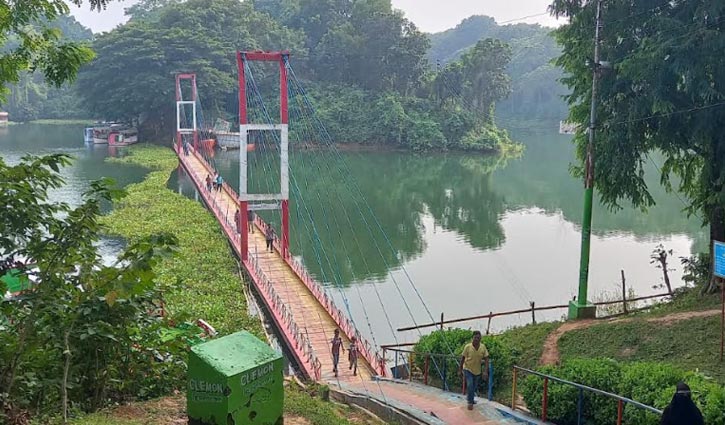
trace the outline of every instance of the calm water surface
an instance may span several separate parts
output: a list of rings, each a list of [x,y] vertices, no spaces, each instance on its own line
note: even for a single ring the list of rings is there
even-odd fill
[[[82,201],[83,192],[87,190],[91,181],[106,177],[113,178],[119,187],[124,187],[131,183],[141,181],[147,173],[145,169],[133,166],[115,164],[103,162],[108,155],[120,155],[122,151],[104,146],[85,145],[83,139],[83,126],[71,125],[20,124],[0,128],[0,155],[5,162],[12,165],[17,164],[25,154],[44,155],[56,153],[66,153],[74,158],[71,165],[60,170],[66,184],[60,188],[52,190],[49,195],[53,201],[65,202],[72,206],[78,206]],[[112,261],[123,245],[119,240],[105,238],[100,242],[99,250],[106,261]],[[103,207],[108,212],[110,203]]]
[[[351,312],[357,326],[378,344],[414,340],[418,333],[396,333],[390,329],[439,318],[442,311],[449,318],[527,307],[530,300],[542,305],[564,303],[576,293],[582,208],[582,184],[567,173],[574,154],[569,137],[545,130],[512,133],[527,146],[522,158],[506,161],[465,154],[347,153],[296,151],[291,153],[292,174],[291,248],[326,287],[342,309]],[[661,243],[678,257],[706,248],[708,234],[699,229],[698,220],[685,218],[681,211],[683,204],[676,196],[665,193],[657,184],[655,164],[650,166],[649,179],[658,206],[645,213],[628,207],[614,214],[597,205],[594,213],[590,293],[619,292],[619,270],[625,269],[628,283],[641,295],[658,292],[651,287],[661,283],[661,272],[649,263],[650,252]],[[51,193],[52,199],[78,205],[91,180],[111,176],[121,186],[142,180],[146,172],[143,168],[105,163],[106,156],[121,154],[104,146],[87,146],[82,141],[82,126],[33,125],[29,124],[0,128],[0,156],[11,165],[27,154],[69,153],[76,160],[61,172],[67,184]],[[279,180],[271,177],[278,164],[271,153],[261,150],[250,155],[250,181],[255,191],[279,190]],[[228,182],[238,186],[238,152],[219,152],[214,159]],[[498,330],[530,320],[529,314],[495,319],[491,326]],[[183,175],[172,176],[169,186],[193,197],[195,193]],[[104,257],[112,258],[121,243],[106,239],[100,243]],[[681,268],[676,258],[672,263],[672,280],[680,285]],[[267,213],[264,217],[279,226],[279,213]],[[563,312],[540,313],[539,318],[558,318]],[[471,322],[463,326],[484,329],[485,322]]]
[[[527,145],[522,158],[504,161],[472,154],[344,153],[297,151],[291,152],[291,249],[320,280],[324,282],[340,307],[352,313],[358,328],[380,344],[415,340],[419,333],[393,333],[394,328],[438,319],[443,311],[448,318],[525,308],[533,301],[538,305],[565,304],[577,290],[583,191],[581,183],[567,172],[574,155],[570,136],[557,135],[552,124],[551,129],[512,132],[515,139]],[[628,207],[613,214],[598,204],[594,213],[589,294],[620,293],[620,270],[625,270],[628,282],[640,296],[660,292],[652,287],[661,283],[661,272],[648,262],[651,252],[659,243],[674,251],[672,280],[681,286],[679,257],[706,247],[707,234],[699,229],[698,219],[688,219],[681,213],[683,202],[658,186],[655,165],[651,165],[649,182],[658,205],[646,213]],[[255,192],[279,191],[278,166],[274,154],[263,149],[249,155],[249,182]],[[238,151],[218,152],[214,160],[228,183],[238,187]],[[493,319],[492,328],[498,330],[530,320],[530,314]],[[194,197],[189,181],[182,174],[170,182],[170,187]],[[536,314],[540,319],[561,317],[563,310]],[[265,218],[278,226],[281,221],[278,213],[266,213]],[[485,322],[467,322],[464,326],[485,330]]]

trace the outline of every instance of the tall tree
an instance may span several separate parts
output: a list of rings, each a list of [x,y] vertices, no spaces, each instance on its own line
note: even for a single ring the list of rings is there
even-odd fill
[[[0,43],[4,46],[0,53],[0,102],[4,102],[8,93],[7,83],[18,83],[24,71],[39,70],[48,82],[57,86],[73,79],[82,65],[92,59],[93,53],[89,48],[78,43],[61,39],[61,31],[50,26],[44,25],[38,29],[38,22],[53,22],[56,18],[69,13],[68,4],[63,0],[23,0],[25,1],[4,2],[0,3]],[[89,0],[92,9],[100,10],[105,7],[107,0]],[[80,6],[83,0],[71,0],[70,3]]]
[[[80,92],[91,109],[107,119],[129,120],[145,122],[152,126],[145,129],[157,134],[168,134],[169,126],[173,125],[174,74],[181,72],[195,72],[198,76],[199,92],[205,105],[211,108],[212,113],[235,110],[237,85],[236,50],[271,50],[288,49],[304,57],[304,49],[300,47],[300,34],[281,26],[267,15],[254,11],[251,4],[234,0],[190,0],[181,4],[171,1],[166,5],[153,10],[153,15],[142,17],[98,37],[93,46],[99,56],[80,72],[78,84]]]
[[[613,209],[619,209],[622,202],[629,202],[644,209],[655,203],[644,179],[644,169],[652,151],[660,151],[666,158],[661,170],[661,182],[668,188],[686,194],[689,200],[685,211],[702,217],[704,225],[709,225],[711,240],[725,240],[725,134],[722,130],[725,123],[725,58],[722,54],[725,43],[725,3],[719,0],[642,0],[635,2],[627,0],[607,0],[602,5],[603,26],[601,47],[602,58],[612,64],[612,72],[601,71],[600,98],[597,104],[598,123],[594,147],[595,186],[603,202]],[[575,0],[555,0],[551,7],[554,14],[569,17],[571,22],[558,29],[555,34],[565,51],[558,61],[568,74],[563,81],[573,90],[568,98],[571,120],[581,125],[575,139],[580,161],[584,161],[587,138],[584,129],[588,122],[592,82],[591,53],[593,49],[595,1]],[[713,280],[706,289],[715,289]],[[575,170],[581,175],[582,165]]]

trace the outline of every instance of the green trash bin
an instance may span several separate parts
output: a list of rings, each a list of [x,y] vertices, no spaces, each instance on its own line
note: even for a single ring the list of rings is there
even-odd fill
[[[191,425],[239,425],[246,424],[273,425],[283,423],[283,364],[282,355],[274,351],[266,344],[248,332],[243,331],[212,340],[192,347],[189,355],[188,370],[187,413]]]

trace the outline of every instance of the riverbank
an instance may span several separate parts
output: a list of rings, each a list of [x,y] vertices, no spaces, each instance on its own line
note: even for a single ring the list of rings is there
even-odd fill
[[[10,121],[9,125],[29,124],[50,125],[93,125],[96,121],[92,119],[38,119],[24,122],[14,121]]]
[[[677,292],[671,301],[659,303],[645,311],[615,318],[576,322],[548,322],[511,329],[497,336],[511,346],[518,354],[517,364],[527,368],[535,368],[545,364],[557,364],[578,358],[608,358],[623,362],[654,362],[672,365],[687,371],[699,371],[725,386],[725,364],[719,361],[720,335],[719,294],[701,295],[699,287]],[[544,350],[556,350],[553,359]]]

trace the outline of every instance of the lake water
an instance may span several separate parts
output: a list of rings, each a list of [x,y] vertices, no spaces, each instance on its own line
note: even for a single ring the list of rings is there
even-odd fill
[[[318,279],[324,282],[340,307],[351,313],[358,328],[378,344],[416,340],[418,332],[398,333],[395,328],[439,319],[441,311],[449,318],[529,307],[530,300],[538,305],[565,304],[577,291],[583,190],[581,183],[567,172],[574,155],[570,136],[556,135],[556,125],[532,131],[512,131],[512,136],[527,146],[521,158],[503,161],[474,154],[419,154],[392,152],[360,152],[292,151],[291,250],[301,258]],[[628,207],[614,214],[597,205],[594,212],[589,294],[619,293],[620,270],[625,270],[628,284],[641,296],[661,292],[651,287],[661,283],[661,272],[648,262],[651,252],[659,243],[674,251],[671,278],[679,287],[681,270],[678,258],[707,247],[707,233],[699,229],[699,220],[684,217],[682,201],[658,187],[655,164],[650,164],[648,179],[658,205],[646,213]],[[91,180],[106,176],[114,178],[122,186],[141,180],[146,173],[142,168],[104,163],[109,147],[83,145],[82,126],[18,125],[0,129],[0,154],[6,162],[16,163],[24,153],[68,152],[77,159],[62,173],[68,185],[52,193],[53,198],[77,205]],[[250,154],[250,181],[255,191],[279,190],[279,180],[270,177],[277,169],[273,154],[261,151]],[[238,185],[238,151],[218,152],[214,160],[229,184]],[[530,314],[493,319],[492,327],[495,331],[530,321]],[[183,175],[173,175],[168,186],[194,198],[194,191]],[[105,240],[101,245],[107,256],[118,250],[118,242]],[[563,310],[536,314],[540,320],[561,317]],[[463,323],[463,327],[485,329],[485,321]],[[265,218],[279,226],[279,213],[267,213]]]
[[[114,179],[119,187],[124,187],[131,183],[141,181],[147,172],[144,168],[104,162],[106,156],[119,154],[120,152],[104,146],[85,145],[83,139],[83,126],[73,125],[18,124],[0,128],[0,157],[7,163],[11,165],[17,164],[25,154],[44,155],[58,153],[66,153],[73,157],[72,165],[60,170],[65,183],[63,187],[50,191],[49,196],[52,200],[64,202],[72,206],[81,205],[83,192],[87,190],[91,181],[106,177]],[[123,246],[122,241],[106,238],[99,243],[99,251],[106,262],[112,261]],[[102,206],[106,212],[110,209],[110,203]]]
[[[414,341],[419,332],[395,333],[398,327],[439,320],[441,312],[448,318],[527,308],[532,300],[539,306],[565,304],[577,293],[583,193],[582,183],[568,174],[574,153],[571,137],[557,134],[555,124],[548,129],[512,132],[513,137],[527,146],[521,158],[505,161],[474,154],[419,154],[395,152],[364,152],[291,151],[291,249],[326,287],[341,308],[350,312],[358,328],[379,344]],[[597,204],[594,211],[590,274],[590,298],[606,293],[621,298],[620,269],[625,271],[628,285],[639,295],[661,293],[652,287],[662,283],[661,271],[650,264],[650,253],[660,244],[673,251],[670,276],[675,285],[682,285],[679,258],[706,247],[708,235],[699,229],[699,220],[684,217],[682,200],[658,187],[656,163],[649,164],[648,175],[657,206],[645,213],[629,207],[614,213]],[[259,151],[250,154],[248,175],[253,193],[279,192],[277,152]],[[227,182],[238,188],[239,151],[216,152],[214,161]],[[499,330],[532,320],[530,313],[493,319],[492,330]],[[169,185],[192,197],[193,189],[183,175]],[[539,320],[560,318],[566,311],[536,312]],[[460,326],[485,330],[486,321],[466,322]],[[277,212],[262,215],[278,227],[282,220]]]

